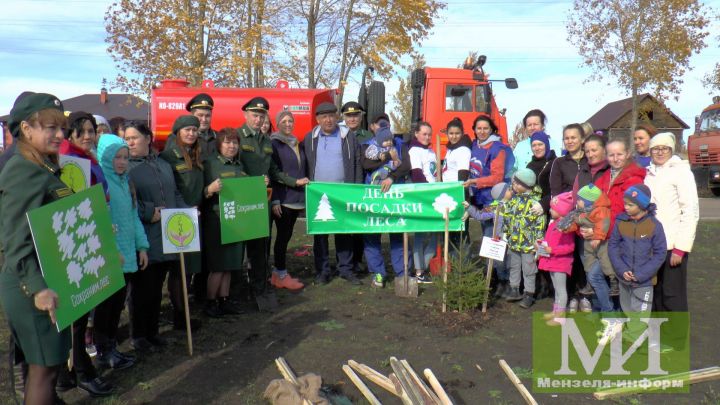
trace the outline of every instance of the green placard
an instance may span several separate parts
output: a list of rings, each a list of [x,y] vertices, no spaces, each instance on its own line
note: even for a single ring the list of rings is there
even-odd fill
[[[444,231],[445,223],[443,216],[445,209],[449,208],[449,231],[457,231],[465,229],[462,219],[464,211],[464,190],[461,182],[420,184],[403,184],[393,185],[387,193],[383,193],[380,186],[373,185],[313,182],[306,187],[306,205],[308,234],[376,233],[429,232]]]
[[[85,190],[28,212],[27,215],[42,272],[48,287],[58,294],[59,302],[56,314],[58,331],[63,329],[95,307],[125,285],[110,214],[101,184]]]
[[[225,244],[265,237],[269,236],[269,217],[267,189],[262,175],[253,177],[243,177],[222,179],[222,188],[219,199],[221,234],[221,243]]]

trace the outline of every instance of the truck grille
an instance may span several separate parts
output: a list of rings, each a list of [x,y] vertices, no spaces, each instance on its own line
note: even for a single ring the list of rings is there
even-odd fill
[[[718,157],[718,153],[715,152],[711,153],[706,153],[708,152],[702,153],[703,152],[699,153],[695,153],[694,155],[694,159],[696,164],[706,164],[717,163],[719,162]]]

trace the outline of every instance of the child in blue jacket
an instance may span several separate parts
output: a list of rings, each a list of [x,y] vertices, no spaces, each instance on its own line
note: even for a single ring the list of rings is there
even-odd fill
[[[639,184],[629,188],[624,195],[624,202],[625,212],[618,215],[608,243],[608,254],[619,282],[621,308],[626,314],[635,313],[647,313],[651,311],[653,296],[653,280],[665,260],[667,249],[665,234],[662,226],[655,216],[655,205],[651,203],[651,193],[648,187],[643,184]],[[629,322],[626,333],[630,336],[637,335],[645,328],[637,322]]]

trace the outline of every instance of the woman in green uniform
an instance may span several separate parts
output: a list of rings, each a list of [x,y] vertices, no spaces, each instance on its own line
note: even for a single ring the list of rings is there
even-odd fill
[[[175,142],[169,143],[160,156],[171,165],[174,174],[177,187],[187,205],[200,209],[204,199],[203,194],[204,182],[202,157],[203,153],[198,137],[199,119],[192,115],[184,115],[177,118],[173,125],[172,132],[176,137]],[[182,283],[179,269],[171,272],[168,278],[168,288],[174,311],[174,329],[179,330],[185,330],[184,308],[182,292]],[[202,260],[200,252],[185,254],[186,271],[190,274],[200,273]],[[199,327],[199,322],[195,321],[190,323],[193,329]]]
[[[239,141],[237,133],[233,128],[225,128],[218,133],[217,140],[218,152],[206,161],[204,173],[205,183],[204,195],[207,200],[202,217],[203,227],[203,241],[209,269],[209,275],[207,285],[207,302],[204,312],[211,317],[218,317],[228,314],[232,315],[241,313],[228,299],[232,272],[242,270],[243,258],[243,242],[227,244],[221,244],[219,201],[219,194],[222,188],[223,180],[246,175],[243,171],[243,166],[238,158],[239,146]]]
[[[27,212],[73,193],[59,178],[58,151],[63,138],[62,128],[66,125],[62,104],[54,95],[34,93],[25,97],[14,106],[10,115],[9,126],[17,144],[17,151],[4,168],[0,177],[0,233],[0,242],[4,255],[4,262],[0,275],[0,301],[10,324],[16,343],[22,350],[29,366],[25,387],[25,404],[50,404],[56,396],[54,389],[60,367],[67,360],[71,343],[70,328],[58,332],[55,325],[55,313],[59,296],[46,285],[39,264],[28,223],[25,218]]]

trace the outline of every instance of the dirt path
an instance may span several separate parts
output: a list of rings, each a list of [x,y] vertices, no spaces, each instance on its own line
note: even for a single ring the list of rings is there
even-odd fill
[[[173,339],[173,344],[164,352],[142,358],[134,368],[105,374],[118,388],[117,396],[100,401],[91,399],[78,389],[62,396],[67,402],[81,404],[262,404],[262,392],[270,381],[280,376],[273,362],[274,357],[284,356],[298,374],[313,372],[321,375],[326,383],[334,386],[356,403],[364,403],[359,393],[341,370],[341,365],[349,359],[364,363],[385,374],[390,373],[389,356],[406,357],[418,372],[427,367],[433,370],[457,404],[522,404],[522,399],[497,365],[498,358],[506,359],[526,384],[530,384],[531,362],[531,312],[512,304],[501,303],[490,308],[489,321],[476,316],[470,320],[438,314],[438,292],[433,286],[426,287],[419,299],[403,299],[395,296],[392,288],[372,290],[366,277],[364,286],[354,288],[339,278],[326,286],[308,286],[303,292],[295,294],[280,292],[282,311],[272,316],[255,313],[217,320],[203,318],[204,326],[195,336],[196,357],[187,357],[183,334],[163,328],[164,336]],[[702,223],[698,230],[698,243],[691,259],[689,288],[692,325],[691,367],[696,368],[720,365],[720,353],[717,349],[717,337],[720,331],[716,309],[720,303],[720,283],[717,276],[720,259],[717,244],[720,222]],[[649,395],[626,398],[614,403],[633,404],[717,404],[720,399],[720,382],[699,384],[686,395]],[[541,404],[584,404],[595,401],[588,395],[539,395],[535,396]],[[308,283],[312,281],[311,257],[293,258],[290,267]],[[2,361],[0,372],[0,403],[9,403],[6,361]],[[400,403],[375,385],[369,386],[385,404]],[[292,249],[308,242],[300,222]],[[548,311],[552,301],[546,298],[532,309]],[[0,334],[2,354],[6,353],[6,332],[4,328]],[[125,341],[121,349],[130,350]]]

